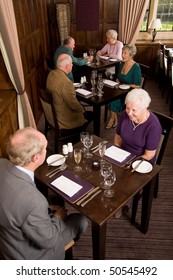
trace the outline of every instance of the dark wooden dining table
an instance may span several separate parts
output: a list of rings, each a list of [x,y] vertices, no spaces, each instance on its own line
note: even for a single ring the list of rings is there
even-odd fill
[[[120,89],[120,88],[115,86],[113,87],[105,85],[104,84],[103,91],[103,95],[100,97],[97,96],[97,88],[94,95],[88,98],[77,93],[77,95],[76,95],[78,100],[83,102],[93,107],[93,133],[98,136],[100,136],[101,118],[101,107],[110,103],[120,98],[120,99],[124,99],[126,95],[129,91],[131,89]],[[92,91],[91,90],[91,85],[90,83],[86,83],[86,90]]]
[[[154,188],[154,182],[157,174],[161,171],[161,167],[157,165],[154,165],[152,171],[146,174],[141,174],[137,172],[133,172],[129,169],[112,164],[114,170],[116,174],[117,179],[112,187],[115,193],[112,198],[106,198],[102,189],[100,193],[92,199],[83,207],[74,203],[66,202],[71,204],[71,206],[84,215],[92,222],[92,237],[93,259],[105,259],[106,233],[106,229],[107,223],[111,217],[140,191],[143,190],[143,194],[141,210],[141,222],[140,229],[143,234],[147,233],[149,224]],[[66,161],[68,170],[70,170],[78,177],[83,179],[95,187],[99,186],[103,179],[99,170],[96,171],[92,169],[93,160],[100,160],[100,157],[94,153],[91,159],[82,158],[80,165],[83,169],[78,172],[74,170],[75,164],[73,157],[73,153],[70,153]],[[50,179],[44,175],[49,171],[55,169],[55,167],[49,166],[49,168],[46,162],[35,171],[35,175],[36,183],[40,185],[40,189],[44,194],[44,189],[47,190],[50,188]],[[97,145],[100,141],[104,141],[100,137],[94,136],[94,141],[93,146]],[[82,148],[82,143],[78,142],[74,147]],[[51,178],[52,181],[56,179],[59,173]],[[56,190],[52,185],[51,189],[56,193]]]

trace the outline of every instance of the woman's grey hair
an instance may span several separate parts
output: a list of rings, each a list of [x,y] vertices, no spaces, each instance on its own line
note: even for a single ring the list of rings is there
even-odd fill
[[[42,152],[45,144],[40,138],[38,135],[36,130],[30,127],[26,127],[26,128],[18,130],[14,134],[10,136],[9,140],[6,146],[6,150],[10,160],[14,165],[25,166],[27,166],[32,160],[33,156],[37,154]]]
[[[150,96],[149,96],[148,92],[147,92],[144,90],[140,88],[141,89],[134,89],[130,91],[127,95],[125,99],[125,104],[129,103],[127,102],[132,102],[137,103],[137,101],[140,105],[140,108],[143,109],[147,109],[149,107],[151,100]]]
[[[65,67],[66,66],[71,63],[72,63],[72,60],[70,56],[66,54],[66,56],[64,53],[63,57],[61,54],[58,58],[57,61],[57,68]]]
[[[118,36],[118,34],[116,30],[108,30],[106,33],[106,37],[108,37],[112,38],[116,40]]]
[[[122,51],[126,49],[128,49],[131,56],[132,57],[134,57],[136,55],[137,51],[136,47],[137,46],[133,45],[128,44],[128,45],[123,46]]]

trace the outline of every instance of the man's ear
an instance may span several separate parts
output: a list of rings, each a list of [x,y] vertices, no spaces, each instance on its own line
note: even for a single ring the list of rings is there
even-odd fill
[[[32,157],[32,161],[35,163],[39,158],[39,154],[38,153],[36,154]]]

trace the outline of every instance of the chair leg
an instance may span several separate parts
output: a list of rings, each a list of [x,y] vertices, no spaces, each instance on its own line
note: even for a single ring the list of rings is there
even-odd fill
[[[137,211],[138,203],[139,200],[141,195],[140,192],[136,194],[133,199],[132,207],[131,222],[133,225],[135,223],[136,215]]]

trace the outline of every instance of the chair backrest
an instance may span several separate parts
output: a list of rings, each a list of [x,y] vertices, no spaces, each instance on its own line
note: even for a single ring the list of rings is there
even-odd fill
[[[173,124],[173,118],[170,117],[155,111],[151,111],[158,117],[160,123],[162,127],[162,134],[158,150],[156,156],[156,163],[160,165],[162,161],[167,144],[170,134]]]
[[[170,77],[171,63],[171,59],[169,49],[168,50],[165,46],[164,48],[164,74],[166,78],[169,78]]]
[[[39,88],[39,96],[41,103],[44,115],[47,122],[51,127],[55,128],[55,122],[53,113],[52,108],[52,98],[51,94],[46,91],[45,89]]]
[[[165,47],[167,46],[163,43],[159,42],[159,63],[160,69],[162,69],[163,71],[164,67],[164,47]]]
[[[147,77],[148,77],[148,74],[150,67],[146,65],[139,63],[138,63],[141,69],[142,81],[142,88],[144,89]]]

